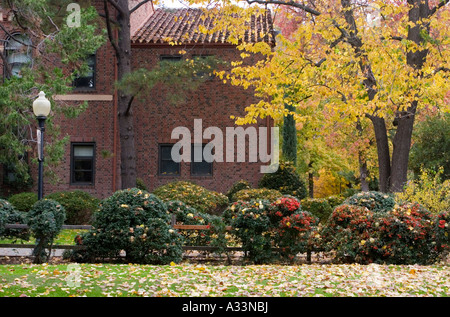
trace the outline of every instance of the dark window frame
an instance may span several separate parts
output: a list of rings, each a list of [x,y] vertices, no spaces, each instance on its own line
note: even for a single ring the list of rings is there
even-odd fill
[[[174,55],[166,54],[162,54],[164,55],[160,55],[159,58],[160,62],[164,61],[175,62],[181,61],[183,58],[183,56],[179,54],[172,54]]]
[[[172,161],[173,163],[178,165],[178,174],[168,174],[163,172],[162,169],[162,160],[163,162],[162,153],[162,148],[165,147],[171,147],[171,148],[176,144],[168,143],[162,143],[158,144],[158,176],[167,177],[180,177],[181,173],[181,162],[177,163]],[[170,161],[168,160],[163,160],[166,161]]]
[[[71,151],[70,156],[71,160],[70,165],[70,185],[92,186],[95,184],[96,164],[96,143],[94,142],[72,142],[71,145]],[[81,158],[85,159],[87,158],[83,156],[77,157],[79,156],[75,156],[74,150],[76,146],[92,146],[93,153],[91,158],[92,164],[92,171],[91,169],[92,177],[92,181],[90,182],[84,182],[76,181],[75,178],[75,163],[76,159],[80,159]],[[88,171],[90,170],[85,170]]]
[[[203,156],[203,152],[204,148],[206,145],[206,143],[202,143],[202,162],[195,162],[194,159],[194,147],[200,145],[198,144],[192,144],[191,147],[191,161],[190,172],[191,176],[196,177],[212,177],[214,168],[213,167],[213,162],[208,162],[204,161]],[[196,164],[209,164],[210,168],[210,172],[206,174],[202,174],[194,173],[195,165]]]
[[[92,76],[80,76],[75,78],[72,83],[74,90],[80,91],[87,90],[95,90],[96,88],[97,80],[96,82],[97,68],[97,53],[93,53],[88,56],[87,59],[91,58],[93,59],[93,63],[91,66],[92,72]],[[89,85],[80,85],[80,82],[90,82],[88,81],[92,79],[92,87],[89,87]],[[90,66],[89,63],[88,66]]]

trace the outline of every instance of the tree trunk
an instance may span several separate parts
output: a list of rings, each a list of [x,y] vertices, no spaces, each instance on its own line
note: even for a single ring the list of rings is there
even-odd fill
[[[389,189],[391,170],[390,160],[389,143],[386,126],[384,118],[382,118],[375,116],[369,116],[372,122],[375,134],[377,149],[378,162],[379,172],[379,191],[388,193]]]
[[[136,158],[133,114],[131,105],[134,98],[119,89],[118,94],[118,120],[120,140],[120,156],[121,178],[121,189],[136,187]],[[119,26],[117,32],[118,37],[115,46],[118,69],[118,80],[122,79],[124,75],[131,73],[131,45],[130,22],[130,11],[128,5],[128,1],[118,1],[116,5],[121,9],[117,14],[116,20]]]
[[[398,124],[395,136],[393,142],[393,147],[390,188],[390,192],[399,192],[403,190],[403,187],[407,180],[407,173],[412,134],[416,111],[418,102],[414,100],[406,111],[398,113],[395,120]],[[428,20],[430,15],[428,0],[408,0],[408,4],[410,4],[411,8],[408,13],[409,21],[413,23],[408,30],[408,39],[418,45],[422,45],[424,40],[423,34],[429,34],[429,24]],[[421,76],[421,70],[426,60],[428,52],[426,49],[407,52],[407,64],[413,68],[416,76]]]
[[[312,169],[312,162],[310,162],[308,166],[309,167],[308,178],[308,188],[309,196],[310,198],[314,198],[314,177]]]
[[[407,180],[407,173],[409,157],[415,113],[415,109],[418,101],[415,101],[409,111],[401,113],[397,121],[398,123],[397,130],[393,142],[393,148],[391,172],[390,189],[391,192],[399,192],[403,190],[403,187]]]
[[[365,160],[362,157],[361,153],[359,153],[358,157],[359,161],[360,179],[361,186],[361,190],[364,192],[368,192],[369,190],[369,185],[367,181],[367,177],[368,173],[367,168],[367,164]]]

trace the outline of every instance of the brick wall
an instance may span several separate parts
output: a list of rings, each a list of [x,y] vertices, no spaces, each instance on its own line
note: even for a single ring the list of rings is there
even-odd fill
[[[188,94],[185,103],[175,106],[170,104],[166,99],[167,89],[161,86],[155,87],[148,95],[146,102],[136,102],[134,110],[136,126],[137,169],[139,177],[143,179],[149,190],[153,189],[168,182],[179,180],[188,180],[203,186],[209,189],[225,193],[237,181],[244,179],[256,186],[261,176],[260,169],[261,163],[239,162],[214,162],[212,176],[192,176],[190,163],[182,162],[179,176],[168,176],[158,175],[158,144],[165,143],[176,143],[179,139],[171,139],[172,130],[179,126],[187,127],[191,132],[193,139],[194,127],[194,119],[202,119],[203,130],[209,127],[219,127],[225,136],[225,127],[236,127],[230,115],[240,116],[245,114],[245,107],[256,101],[251,91],[223,83],[219,78],[215,78],[202,84],[198,90]],[[150,69],[159,63],[160,55],[176,55],[180,51],[179,47],[155,46],[144,48],[134,47],[133,52],[133,64],[135,68],[144,67]],[[219,46],[206,48],[201,46],[192,48],[187,48],[188,56],[200,54],[216,56],[224,60],[230,61],[239,59],[239,52],[231,46]],[[258,125],[266,127],[266,120],[262,120]],[[203,143],[208,143],[210,139],[204,139]]]

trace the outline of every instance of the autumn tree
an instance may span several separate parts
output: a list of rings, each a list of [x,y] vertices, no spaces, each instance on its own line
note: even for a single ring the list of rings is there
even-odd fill
[[[230,31],[240,33],[232,25],[239,25],[248,13],[263,12],[269,4],[294,9],[293,18],[300,17],[301,21],[290,39],[282,35],[278,36],[280,49],[273,51],[263,44],[240,43],[238,48],[245,52],[262,54],[267,58],[260,63],[250,66],[237,65],[230,74],[222,73],[223,77],[228,76],[232,83],[246,87],[253,87],[257,96],[261,97],[261,102],[247,106],[247,116],[237,119],[237,123],[244,124],[252,122],[258,117],[271,116],[278,119],[290,113],[284,105],[302,106],[302,100],[309,97],[327,101],[327,107],[335,111],[335,119],[353,125],[357,134],[357,123],[369,120],[374,131],[379,175],[379,189],[384,192],[401,191],[406,180],[412,133],[416,114],[420,107],[429,106],[437,107],[442,111],[448,111],[449,107],[443,100],[448,89],[449,51],[448,0],[437,1],[419,0],[397,1],[307,1],[301,3],[289,1],[248,0],[249,7],[236,6],[232,1],[221,1],[221,9],[230,13],[222,26],[228,21]],[[292,112],[299,122],[306,119]],[[231,23],[232,16],[240,16]]]

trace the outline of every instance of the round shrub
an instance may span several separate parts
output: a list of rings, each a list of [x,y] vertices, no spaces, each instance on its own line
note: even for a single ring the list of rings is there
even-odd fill
[[[370,210],[374,212],[386,212],[392,210],[396,204],[395,200],[392,194],[388,194],[380,192],[372,191],[367,192],[361,192],[354,195],[346,199],[342,204],[361,206],[366,207]]]
[[[234,194],[241,190],[247,189],[251,189],[250,183],[244,180],[241,180],[233,184],[229,191],[226,194],[226,195],[231,202]]]
[[[319,218],[320,222],[323,223],[327,221],[333,210],[329,203],[327,199],[321,198],[306,198],[308,199],[303,199],[301,202],[302,206],[302,210],[308,211],[309,212],[318,218]]]
[[[25,212],[29,211],[36,202],[37,202],[38,198],[36,193],[30,192],[22,192],[24,193],[15,194],[8,198],[8,200],[17,210]]]
[[[155,189],[152,193],[164,201],[179,200],[201,212],[204,212],[210,214],[221,214],[228,204],[228,198],[224,195],[215,191],[211,191],[203,187],[187,181],[178,181],[165,184]]]
[[[88,193],[80,190],[76,190],[74,191],[65,191],[52,193],[46,196],[47,199],[52,199],[58,201],[65,208],[66,212],[66,219],[65,223],[69,225],[82,225],[91,223],[93,214],[98,210],[98,205],[100,200],[94,197]]]
[[[41,263],[51,255],[46,253],[45,249],[49,247],[60,232],[65,219],[65,208],[58,202],[51,199],[43,199],[37,201],[26,215],[26,221],[32,234],[38,242],[34,252],[35,257],[35,263]]]
[[[6,200],[0,198],[0,237],[11,239],[19,239],[28,240],[30,236],[29,230],[25,229],[17,229],[5,228],[5,224],[25,224],[26,222],[25,213],[20,211],[16,210],[12,204]]]
[[[327,201],[331,208],[333,209],[344,202],[345,198],[341,196],[334,195],[326,198]]]
[[[295,167],[289,162],[280,162],[278,170],[274,173],[268,173],[264,174],[260,181],[258,185],[259,188],[264,188],[279,190],[282,194],[294,196],[301,200],[307,196],[307,191],[305,183],[300,177],[297,173]]]
[[[240,200],[230,204],[224,211],[222,215],[223,220],[227,225],[231,225],[232,220],[234,219],[239,211],[249,206],[251,204],[247,201],[244,201]]]
[[[272,260],[274,255],[273,255],[271,242],[272,240],[272,228],[270,220],[267,215],[267,211],[270,205],[268,201],[259,201],[253,200],[243,204],[236,204],[234,213],[231,220],[232,230],[233,234],[238,238],[241,243],[247,259],[256,264],[266,263]]]
[[[169,225],[170,215],[164,202],[154,195],[137,188],[132,188],[118,191],[101,202],[99,211],[95,215],[92,229],[75,240],[88,248],[84,251],[78,251],[73,254],[73,259],[80,261],[93,261],[97,259],[118,258],[122,250],[125,251],[127,260],[139,263],[168,264],[172,261],[177,262],[181,260],[182,254],[182,237]]]
[[[434,216],[420,204],[414,203],[408,203],[394,208],[390,211],[382,211],[374,212],[364,207],[352,205],[341,205],[334,210],[323,232],[323,236],[327,239],[329,250],[335,250],[337,261],[350,261],[365,264],[374,262],[392,264],[430,264],[436,261],[440,256],[438,248],[432,248],[436,243],[433,228]]]
[[[268,215],[274,227],[277,227],[280,221],[285,217],[292,215],[293,213],[301,211],[301,204],[299,200],[292,196],[287,195],[280,197],[276,200],[270,204],[268,211]]]
[[[264,188],[260,188],[258,189],[244,189],[239,191],[234,194],[233,195],[231,200],[232,202],[241,201],[246,201],[262,199],[263,200],[275,201],[277,199],[283,195],[277,190]]]
[[[177,224],[188,225],[208,225],[210,222],[213,216],[205,213],[199,212],[193,208],[187,205],[180,201],[170,201],[166,203],[169,213],[175,215]],[[186,245],[196,246],[197,244],[202,246],[207,245],[211,242],[211,238],[206,230],[179,230],[179,233],[184,237]]]
[[[315,228],[318,224],[318,218],[306,211],[299,210],[292,214],[283,218],[281,220],[277,229],[276,242],[281,249],[281,253],[282,257],[287,258],[292,261],[297,253],[304,253],[312,249],[312,239],[315,238],[316,232]]]

